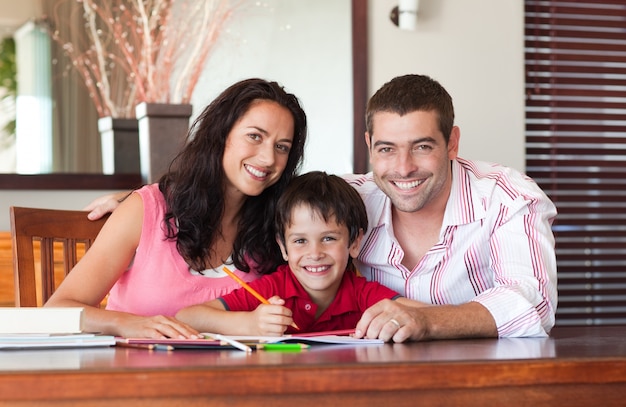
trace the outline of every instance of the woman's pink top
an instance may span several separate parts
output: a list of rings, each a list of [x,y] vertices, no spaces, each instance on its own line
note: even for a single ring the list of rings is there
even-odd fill
[[[176,241],[166,239],[164,228],[165,200],[156,183],[143,187],[136,192],[143,198],[144,214],[141,237],[133,262],[112,288],[109,295],[106,308],[110,310],[122,311],[144,316],[162,315],[174,316],[178,310],[184,307],[205,302],[227,294],[240,285],[220,270],[219,276],[214,277],[191,274],[188,265],[176,249]],[[251,281],[258,278],[258,274],[241,272],[230,266],[235,273],[245,281]],[[217,273],[208,269],[204,274]]]

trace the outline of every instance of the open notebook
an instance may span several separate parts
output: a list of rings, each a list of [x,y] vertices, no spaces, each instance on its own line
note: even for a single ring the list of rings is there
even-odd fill
[[[333,331],[308,333],[293,335],[289,335],[277,337],[267,336],[227,336],[230,338],[239,342],[249,344],[278,343],[302,343],[312,345],[322,345],[326,344],[341,345],[360,345],[383,344],[385,341],[378,339],[358,339],[351,336],[354,331]],[[206,333],[206,336],[210,337],[215,334]]]
[[[318,332],[294,335],[288,335],[276,337],[270,336],[242,336],[224,335],[209,333],[203,333],[205,339],[154,339],[132,338],[117,338],[118,344],[127,345],[164,345],[169,346],[175,349],[182,348],[194,348],[215,349],[240,348],[240,345],[248,346],[254,349],[258,345],[273,343],[298,343],[310,345],[351,345],[355,346],[366,345],[377,345],[384,344],[384,341],[377,339],[358,339],[351,336],[354,330],[345,330],[343,331],[334,331]]]

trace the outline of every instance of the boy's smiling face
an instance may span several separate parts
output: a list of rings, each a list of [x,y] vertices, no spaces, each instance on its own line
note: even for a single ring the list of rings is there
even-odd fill
[[[326,222],[322,216],[305,204],[295,206],[291,214],[291,223],[285,227],[285,244],[279,243],[283,254],[295,276],[314,302],[319,306],[328,306],[335,296],[340,284],[350,256],[354,258],[358,255],[360,241],[362,234],[353,242],[349,244],[349,232],[346,225],[338,225],[333,215]]]

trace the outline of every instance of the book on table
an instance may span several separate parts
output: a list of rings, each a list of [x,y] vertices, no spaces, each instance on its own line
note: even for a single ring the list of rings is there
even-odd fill
[[[59,334],[82,333],[83,329],[83,308],[76,307],[0,307],[0,334]]]
[[[13,349],[54,348],[109,346],[115,345],[115,337],[84,332],[83,327],[83,308],[77,307],[0,307],[0,349]]]
[[[113,336],[88,333],[80,334],[0,334],[0,350],[38,349],[73,348],[115,346],[115,337]]]

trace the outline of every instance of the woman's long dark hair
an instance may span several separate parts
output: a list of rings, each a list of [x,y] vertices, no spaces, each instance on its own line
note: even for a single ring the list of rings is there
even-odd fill
[[[248,272],[252,267],[262,273],[270,273],[284,261],[275,240],[274,215],[277,201],[291,179],[295,176],[301,165],[307,133],[306,116],[297,98],[292,94],[287,93],[279,84],[260,79],[248,79],[236,83],[228,88],[209,104],[194,122],[189,132],[186,145],[173,161],[167,174],[160,179],[159,188],[166,200],[167,209],[164,222],[168,239],[177,239],[177,249],[190,266],[199,271],[219,266],[206,264],[206,259],[210,256],[213,244],[220,236],[220,225],[225,205],[224,196],[225,174],[223,167],[223,158],[227,137],[234,125],[249,109],[252,103],[259,100],[273,101],[284,107],[292,114],[294,122],[293,142],[285,169],[277,182],[263,191],[259,196],[249,196],[241,209],[237,236],[234,241],[233,262],[238,269]]]

